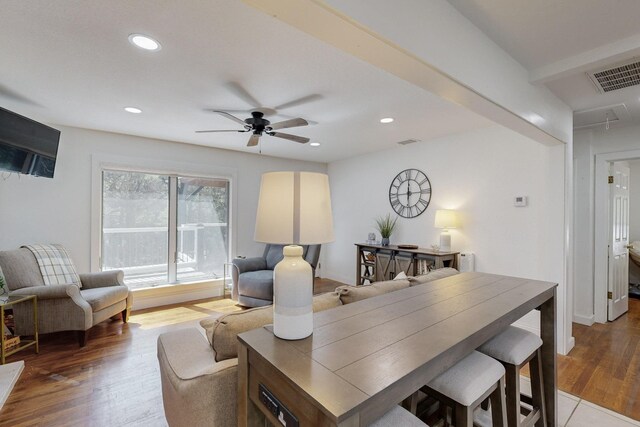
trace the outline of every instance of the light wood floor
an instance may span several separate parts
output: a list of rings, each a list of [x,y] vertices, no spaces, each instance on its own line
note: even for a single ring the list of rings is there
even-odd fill
[[[26,367],[16,387],[0,413],[0,426],[108,426],[115,425],[166,426],[162,405],[159,371],[156,355],[156,342],[158,335],[166,331],[197,325],[198,321],[215,313],[239,310],[230,300],[201,301],[134,312],[127,325],[119,321],[108,321],[94,327],[86,348],[78,348],[75,333],[48,334],[42,337],[39,356],[28,350],[11,356],[8,361],[25,360]],[[632,300],[630,313],[607,325],[595,325],[589,328],[574,324],[576,346],[569,356],[559,358],[559,385],[562,390],[640,421],[640,301]],[[340,283],[320,280],[316,285],[316,293],[332,290]]]
[[[573,333],[577,343],[568,356],[559,358],[559,386],[562,390],[634,419],[640,420],[640,300],[630,299],[629,312],[612,322],[605,324],[595,324],[590,327],[573,323]]]

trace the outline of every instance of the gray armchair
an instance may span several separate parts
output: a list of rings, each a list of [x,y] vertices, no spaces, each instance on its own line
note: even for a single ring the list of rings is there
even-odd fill
[[[77,331],[80,347],[85,346],[90,327],[122,312],[122,319],[126,324],[132,303],[132,296],[124,282],[122,271],[113,271],[85,274],[80,274],[81,288],[76,285],[45,285],[37,262],[31,251],[25,248],[0,252],[0,266],[4,273],[10,295],[36,295],[38,308],[38,333],[46,333],[64,331]],[[30,335],[34,333],[32,304],[18,304],[13,307],[17,335]]]
[[[233,289],[233,299],[237,301],[239,305],[250,307],[257,307],[273,304],[273,270],[277,264],[283,259],[283,249],[284,245],[267,244],[263,256],[243,259],[237,258],[232,261],[234,268],[232,269]],[[304,247],[303,258],[311,265],[314,277],[320,254],[321,245],[309,245]]]

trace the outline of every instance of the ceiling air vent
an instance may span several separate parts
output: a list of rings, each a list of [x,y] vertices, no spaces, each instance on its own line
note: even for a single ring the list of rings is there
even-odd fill
[[[599,91],[605,93],[633,86],[640,85],[640,62],[636,58],[633,62],[611,68],[599,71],[587,73]]]
[[[401,145],[406,145],[418,142],[418,140],[414,139],[408,139],[406,140],[396,142]]]

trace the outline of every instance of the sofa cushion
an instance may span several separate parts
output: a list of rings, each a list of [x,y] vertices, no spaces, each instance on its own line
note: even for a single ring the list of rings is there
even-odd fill
[[[237,335],[244,332],[264,326],[273,322],[273,310],[272,306],[266,306],[238,312],[230,313],[221,317],[213,317],[202,320],[199,324],[206,330],[206,335],[215,353],[215,360],[218,362],[228,359],[237,357],[237,348],[238,344]],[[313,298],[313,311],[318,312],[343,305],[336,291],[324,294],[318,295]]]
[[[188,328],[161,334],[158,338],[158,353],[162,353],[164,357],[170,365],[169,367],[178,378],[182,380],[192,379],[202,375],[213,372],[214,362],[213,353],[204,336],[195,328]],[[190,351],[184,351],[186,347]]]
[[[274,244],[270,245],[265,257],[268,270],[273,270],[278,263],[284,258],[283,251],[284,245],[279,245]]]
[[[407,280],[388,280],[390,281],[375,282],[369,285],[359,286],[351,286],[347,285],[336,288],[336,293],[337,291],[343,304],[349,304],[358,301],[409,287],[411,283]]]
[[[129,294],[129,289],[124,286],[110,286],[112,287],[107,287],[87,289],[83,289],[80,291],[81,295],[90,305],[93,311],[96,312],[108,307],[121,301],[126,300]]]
[[[240,293],[245,296],[267,300],[272,300],[273,296],[273,270],[259,270],[257,271],[253,271],[242,273],[239,278],[241,289]]]
[[[8,290],[16,290],[22,288],[34,286],[43,286],[44,282],[41,274],[40,269],[34,256],[30,250],[23,248],[10,251],[0,251],[0,266],[2,267]]]
[[[430,272],[426,274],[407,278],[410,282],[411,286],[414,286],[430,282],[436,280],[454,275],[459,274],[459,271],[453,268],[446,267],[446,268],[437,269]]]

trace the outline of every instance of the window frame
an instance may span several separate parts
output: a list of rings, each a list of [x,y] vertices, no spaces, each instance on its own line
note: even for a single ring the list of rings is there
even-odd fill
[[[170,178],[168,203],[169,207],[168,230],[169,235],[168,276],[166,283],[161,283],[152,287],[139,289],[134,291],[144,291],[161,287],[172,286],[183,287],[190,284],[204,284],[217,283],[222,286],[224,278],[177,282],[175,252],[177,248],[177,177],[190,178],[217,179],[229,180],[228,199],[228,261],[234,257],[236,245],[237,227],[236,215],[237,211],[236,189],[237,174],[235,169],[231,168],[199,163],[191,163],[146,159],[140,159],[135,162],[130,158],[116,156],[94,155],[92,159],[92,171],[91,242],[90,261],[92,273],[101,271],[103,221],[103,171],[135,172],[164,175]],[[176,203],[171,203],[172,195]]]

